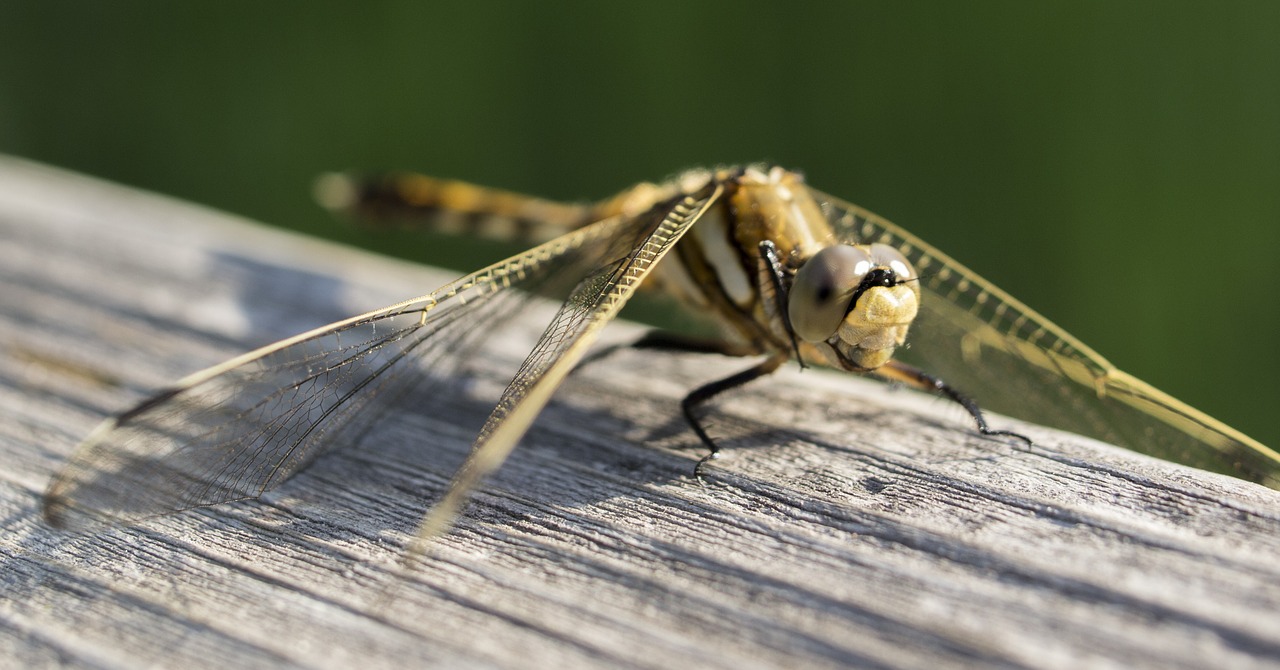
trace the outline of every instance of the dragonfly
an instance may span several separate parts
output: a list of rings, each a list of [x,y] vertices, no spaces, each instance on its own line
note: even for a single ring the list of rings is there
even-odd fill
[[[1041,315],[916,236],[869,211],[811,188],[800,173],[772,165],[688,170],[663,183],[642,183],[599,203],[568,204],[409,173],[365,179],[334,174],[322,179],[321,203],[366,218],[428,221],[436,229],[528,241],[532,248],[463,277],[436,291],[290,337],[186,377],[95,428],[52,480],[43,498],[44,517],[57,528],[131,522],[188,509],[259,497],[335,447],[351,441],[370,425],[380,404],[435,388],[460,373],[519,307],[538,295],[560,301],[531,350],[516,367],[448,487],[420,523],[417,539],[446,533],[476,485],[501,465],[602,330],[640,289],[668,294],[718,326],[710,338],[652,338],[663,346],[755,358],[749,368],[689,392],[681,409],[707,452],[694,471],[699,478],[720,449],[699,420],[700,410],[717,395],[772,373],[789,361],[875,377],[935,394],[962,406],[980,434],[1030,442],[1017,433],[990,427],[982,408],[1079,433],[1166,459],[1280,488],[1280,454],[1122,371]]]

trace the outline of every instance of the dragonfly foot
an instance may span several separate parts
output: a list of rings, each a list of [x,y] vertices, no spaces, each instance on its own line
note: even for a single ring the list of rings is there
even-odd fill
[[[1026,446],[1035,446],[1032,439],[1020,433],[1009,430],[997,430],[989,429],[984,426],[980,429],[980,433],[986,436],[995,437],[1009,437],[1024,442]]]
[[[704,468],[708,462],[718,459],[720,455],[719,451],[712,451],[698,461],[694,469],[694,477],[703,488],[708,486],[707,482],[704,476]]]

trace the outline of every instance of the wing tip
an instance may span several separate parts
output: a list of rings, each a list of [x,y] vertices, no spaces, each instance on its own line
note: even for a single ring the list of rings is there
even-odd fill
[[[41,514],[44,521],[48,526],[58,531],[71,532],[80,532],[110,524],[109,520],[95,515],[74,502],[72,497],[57,491],[52,490],[43,496]]]
[[[42,516],[46,524],[56,529],[65,530],[70,526],[68,515],[69,507],[68,501],[64,497],[56,495],[46,495],[42,502]]]

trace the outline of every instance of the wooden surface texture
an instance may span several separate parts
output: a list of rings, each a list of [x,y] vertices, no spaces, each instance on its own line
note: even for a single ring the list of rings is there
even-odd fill
[[[123,667],[633,667],[637,668],[1008,667],[1262,667],[1280,664],[1280,492],[1166,463],[1088,440],[993,417],[1035,438],[1032,448],[975,435],[961,411],[948,403],[848,376],[788,368],[715,403],[708,418],[725,449],[704,488],[689,475],[702,449],[679,415],[678,401],[690,388],[747,367],[746,360],[623,349],[576,370],[501,472],[482,487],[453,532],[437,541],[408,575],[397,572],[397,559],[443,476],[437,463],[465,450],[488,407],[469,399],[507,381],[479,376],[443,416],[394,407],[371,438],[330,454],[262,498],[162,517],[137,526],[71,534],[51,530],[40,518],[40,496],[49,479],[96,423],[185,374],[298,331],[433,290],[452,275],[274,231],[223,214],[13,159],[0,161],[0,646],[0,666],[33,667],[70,664]],[[641,330],[618,322],[607,337],[621,343]],[[514,347],[541,326],[534,322],[500,344]]]

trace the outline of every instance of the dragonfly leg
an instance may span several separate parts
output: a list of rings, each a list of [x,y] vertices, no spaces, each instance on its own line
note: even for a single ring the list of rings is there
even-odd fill
[[[667,351],[689,353],[709,353],[735,357],[744,357],[758,355],[764,352],[761,348],[752,344],[737,343],[721,339],[696,337],[669,331],[652,330],[646,333],[639,339],[628,346],[639,349],[653,349]]]
[[[972,418],[981,434],[989,436],[1003,436],[1021,440],[1030,446],[1034,443],[1026,436],[1016,432],[1007,430],[997,430],[990,428],[979,406],[973,399],[957,390],[938,377],[898,361],[892,360],[874,371],[875,375],[887,380],[900,382],[915,388],[939,395],[949,399],[963,407]]]
[[[724,379],[709,383],[694,390],[685,397],[681,405],[684,416],[703,444],[709,449],[709,453],[698,461],[694,469],[694,477],[704,485],[703,470],[706,463],[719,457],[720,448],[710,436],[697,417],[696,412],[699,407],[721,393],[736,388],[773,372],[790,358],[788,354],[775,354],[758,364]]]
[[[763,263],[769,274],[774,291],[774,305],[777,313],[781,318],[785,327],[785,331],[789,334],[796,359],[802,369],[807,367],[801,355],[791,322],[788,307],[788,297],[789,293],[787,275],[774,242],[770,240],[764,240],[759,243],[759,249]]]
[[[578,367],[583,367],[608,357],[622,349],[649,349],[685,353],[708,353],[736,357],[754,356],[764,352],[756,345],[735,343],[720,339],[702,338],[667,331],[651,330],[632,343],[608,345],[592,352],[580,361]]]

